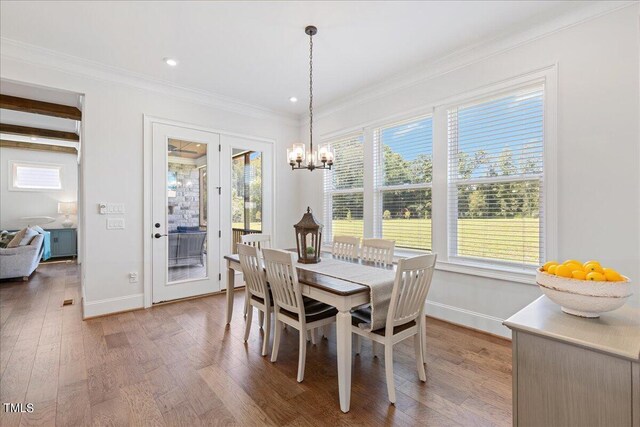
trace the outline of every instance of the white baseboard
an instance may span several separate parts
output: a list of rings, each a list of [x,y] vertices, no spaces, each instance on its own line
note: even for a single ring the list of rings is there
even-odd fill
[[[84,318],[90,318],[118,312],[128,311],[144,307],[144,295],[143,293],[94,301],[83,301]]]
[[[511,339],[511,330],[502,324],[504,319],[452,306],[432,301],[427,301],[426,306],[426,315],[453,323],[487,332],[496,335]]]

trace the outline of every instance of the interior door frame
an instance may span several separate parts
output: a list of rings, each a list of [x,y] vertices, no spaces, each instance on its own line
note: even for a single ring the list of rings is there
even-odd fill
[[[225,149],[225,145],[223,136],[240,138],[268,144],[271,148],[271,166],[272,176],[270,182],[263,181],[263,186],[268,186],[272,189],[270,199],[272,215],[269,226],[273,235],[277,232],[275,219],[276,215],[275,193],[274,191],[277,171],[275,167],[275,140],[273,139],[244,134],[208,127],[186,122],[168,119],[147,114],[143,114],[143,227],[141,236],[143,240],[143,269],[142,280],[144,308],[152,307],[152,246],[153,222],[152,189],[153,178],[152,174],[153,162],[152,152],[153,148],[153,124],[155,123],[185,128],[219,134],[223,153]],[[220,264],[222,276],[221,289],[225,289],[226,279],[224,264],[221,257]],[[221,228],[224,223],[223,208],[224,203],[221,199],[221,213],[220,220]],[[221,168],[224,164],[225,156],[220,156]],[[224,234],[221,243],[221,248],[225,247]],[[221,186],[228,185],[221,178]],[[225,255],[225,250],[221,249],[221,255]],[[226,150],[231,151],[228,145]]]

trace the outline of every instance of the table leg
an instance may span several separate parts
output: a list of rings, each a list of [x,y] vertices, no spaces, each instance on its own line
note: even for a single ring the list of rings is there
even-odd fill
[[[228,267],[228,273],[227,271],[228,276],[226,292],[227,302],[227,315],[226,324],[230,324],[233,312],[234,295],[235,281],[235,271],[230,267]]]
[[[337,362],[338,370],[339,393],[340,405],[341,410],[345,413],[349,412],[350,406],[351,380],[352,358],[351,315],[349,311],[340,311],[336,317]]]

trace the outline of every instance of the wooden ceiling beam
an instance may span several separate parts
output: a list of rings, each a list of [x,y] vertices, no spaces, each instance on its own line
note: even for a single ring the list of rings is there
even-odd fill
[[[59,146],[46,144],[40,144],[25,142],[2,140],[0,138],[0,147],[10,148],[31,150],[40,151],[47,151],[73,154],[77,154],[77,149],[74,147]]]
[[[76,107],[52,103],[41,101],[33,100],[5,95],[0,94],[0,108],[24,112],[29,113],[38,114],[81,121],[82,114],[80,110]]]
[[[22,126],[7,124],[0,124],[0,133],[30,136],[31,137],[39,137],[49,139],[79,142],[79,135],[73,132],[60,131],[54,130],[44,129]]]

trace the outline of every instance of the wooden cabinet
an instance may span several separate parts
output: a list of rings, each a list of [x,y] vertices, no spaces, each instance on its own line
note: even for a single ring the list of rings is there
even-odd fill
[[[64,228],[62,229],[49,229],[51,242],[51,258],[62,257],[77,256],[77,236],[76,229],[72,228]]]
[[[560,308],[545,297],[541,297],[505,322],[513,332],[513,413],[515,426],[640,426],[640,407],[638,391],[640,387],[638,371],[640,367],[640,309],[627,305],[614,312],[604,314],[598,319],[579,318],[561,312]]]

